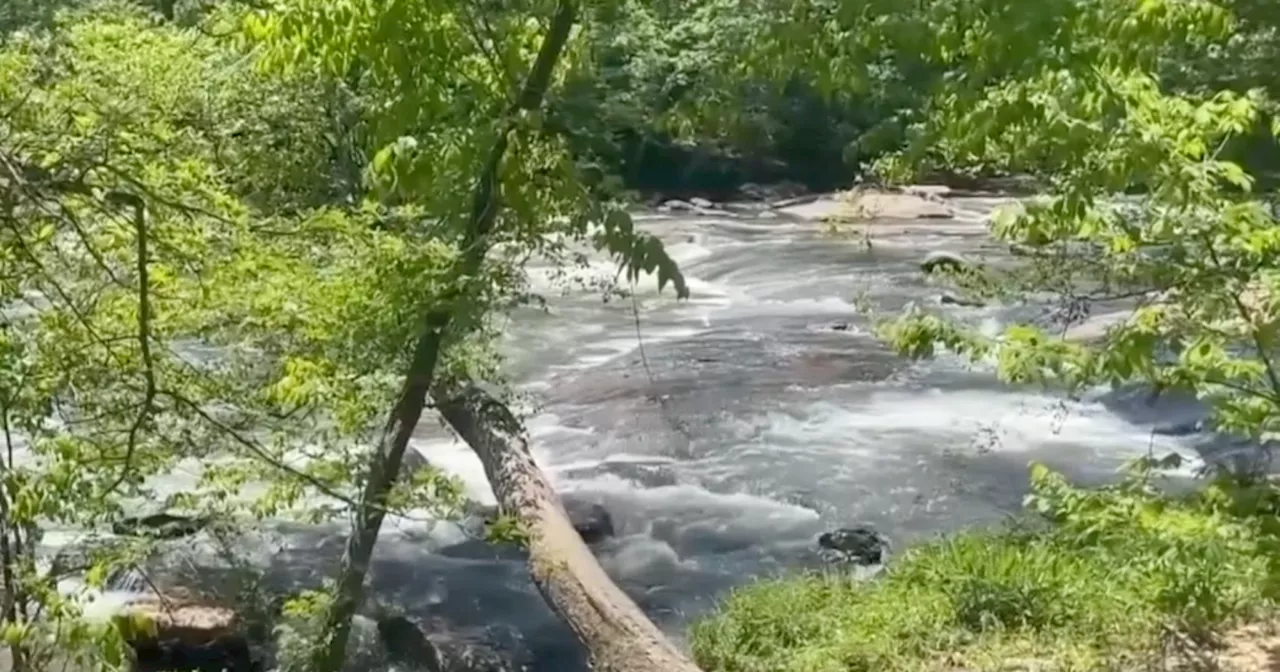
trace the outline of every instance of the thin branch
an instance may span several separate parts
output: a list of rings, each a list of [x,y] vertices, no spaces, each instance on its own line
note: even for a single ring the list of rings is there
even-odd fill
[[[72,214],[65,206],[59,204],[63,216],[76,233],[85,249],[95,262],[114,283],[121,286],[126,286],[125,282],[117,277],[114,270],[106,261],[99,250],[90,242],[89,236],[76,216]]]
[[[145,196],[148,200],[179,212],[191,220],[195,214],[203,215],[224,224],[236,224],[233,220],[204,208],[170,199],[159,194],[142,182],[113,166],[109,165],[103,165],[105,170],[125,182]]]
[[[56,280],[54,275],[39,258],[22,237],[23,232],[14,227],[10,227],[15,235],[13,242],[19,247],[28,261],[34,265],[41,274],[43,278],[65,304],[66,308],[77,320],[94,342],[104,347],[109,357],[115,360],[117,364],[124,366],[123,362],[119,360],[114,350],[108,346],[108,340],[99,335],[88,318],[74,301],[67,290]]]
[[[361,504],[349,496],[339,492],[318,478],[286,463],[271,455],[264,447],[231,426],[213,417],[195,402],[176,392],[162,389],[158,391],[158,395],[167,397],[190,410],[212,427],[227,436],[258,459],[275,469],[301,480],[325,495],[333,498],[355,509],[362,507],[375,507],[372,503]],[[430,518],[416,517],[384,507],[376,507],[384,514],[390,514],[418,522],[435,522]]]
[[[484,18],[483,13],[478,17],[469,12],[463,24],[469,33],[476,46],[483,54],[496,75],[500,77],[506,84],[505,91],[516,91],[514,76],[502,64],[500,58],[493,48],[498,42],[492,28]],[[487,36],[481,36],[476,23],[483,25]]]
[[[151,345],[151,306],[149,290],[149,272],[148,233],[146,222],[146,207],[141,198],[131,194],[119,194],[116,199],[133,207],[136,239],[138,302],[137,336],[143,365],[143,375],[145,386],[143,402],[129,430],[126,451],[120,473],[106,490],[107,494],[114,492],[124,481],[131,469],[141,430],[154,411],[158,389]]]
[[[17,618],[15,594],[14,559],[9,539],[10,534],[18,531],[9,529],[11,520],[9,502],[9,492],[0,493],[0,515],[3,515],[3,529],[0,529],[0,559],[4,562],[3,569],[4,593],[0,611],[8,621],[16,623]],[[4,467],[6,471],[13,467],[12,459],[13,455],[14,439],[9,421],[9,405],[6,397],[3,407],[0,407],[0,423],[3,427],[7,459]]]
[[[1250,311],[1241,298],[1241,291],[1231,291],[1232,300],[1241,319],[1246,324],[1257,355],[1265,367],[1266,373],[1274,395],[1280,395],[1280,377]],[[1208,253],[1215,267],[1220,271],[1224,269],[1213,243],[1206,236],[1205,245]]]

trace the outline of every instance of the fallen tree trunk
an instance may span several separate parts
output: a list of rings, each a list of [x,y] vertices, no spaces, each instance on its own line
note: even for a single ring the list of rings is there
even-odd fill
[[[348,540],[334,594],[334,600],[325,617],[324,630],[327,638],[315,649],[311,669],[315,672],[337,672],[344,665],[352,620],[363,597],[364,583],[384,518],[387,498],[394,484],[433,383],[445,344],[469,299],[462,287],[468,278],[481,277],[490,236],[498,222],[503,161],[523,115],[540,108],[577,18],[577,0],[559,0],[553,20],[524,84],[488,154],[472,195],[472,209],[460,246],[461,253],[450,275],[455,282],[439,305],[427,312],[395,405],[370,458],[368,474],[356,514],[354,528]]]
[[[592,667],[601,672],[697,672],[697,666],[676,648],[604,571],[575,530],[551,484],[534,461],[523,426],[507,407],[475,384],[435,390],[436,406],[449,425],[466,441],[480,459],[503,512],[516,518],[527,546],[531,578],[550,606],[572,630],[588,652]]]

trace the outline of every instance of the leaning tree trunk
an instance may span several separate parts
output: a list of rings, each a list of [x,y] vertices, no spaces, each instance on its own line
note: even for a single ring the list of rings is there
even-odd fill
[[[592,667],[601,672],[697,672],[698,668],[660,632],[637,605],[609,578],[575,530],[556,493],[532,457],[523,426],[506,406],[474,384],[433,391],[437,408],[451,427],[467,442],[480,459],[503,512],[515,516],[527,544],[531,577],[546,600],[587,649]]]
[[[332,604],[324,619],[325,640],[316,648],[311,669],[315,672],[338,672],[344,663],[352,619],[363,598],[363,585],[386,511],[387,497],[394,484],[413,433],[422,414],[445,341],[466,297],[462,287],[454,286],[452,298],[426,315],[399,397],[373,453],[354,528],[348,540]],[[469,223],[461,242],[462,253],[450,276],[459,283],[480,276],[488,247],[487,240],[495,224],[500,206],[499,186],[501,166],[521,113],[539,108],[576,19],[576,0],[560,0],[551,26],[541,46],[530,73],[499,132],[475,187]]]

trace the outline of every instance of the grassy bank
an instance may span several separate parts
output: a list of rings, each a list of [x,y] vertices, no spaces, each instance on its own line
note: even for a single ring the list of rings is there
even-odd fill
[[[1191,495],[1174,498],[1158,491],[1146,466],[1138,469],[1120,485],[1100,491],[1077,490],[1057,475],[1036,466],[1028,520],[1002,529],[964,533],[910,550],[879,580],[859,584],[835,574],[798,576],[751,585],[730,597],[717,613],[693,626],[693,651],[703,669],[730,672],[822,672],[874,670],[1113,670],[1168,669],[1209,657],[1225,631],[1241,623],[1269,620],[1274,610],[1271,594],[1279,498],[1273,485],[1215,482]]]

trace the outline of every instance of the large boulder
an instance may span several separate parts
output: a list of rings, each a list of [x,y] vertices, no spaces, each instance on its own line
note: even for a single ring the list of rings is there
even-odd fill
[[[890,546],[888,539],[870,527],[860,526],[859,527],[841,528],[822,533],[817,540],[820,555],[828,561],[843,564],[853,564],[867,566],[883,564]]]
[[[242,621],[234,610],[212,602],[187,598],[155,595],[142,597],[127,603],[116,617],[127,642],[134,652],[135,672],[261,672],[263,666],[255,658]]]

